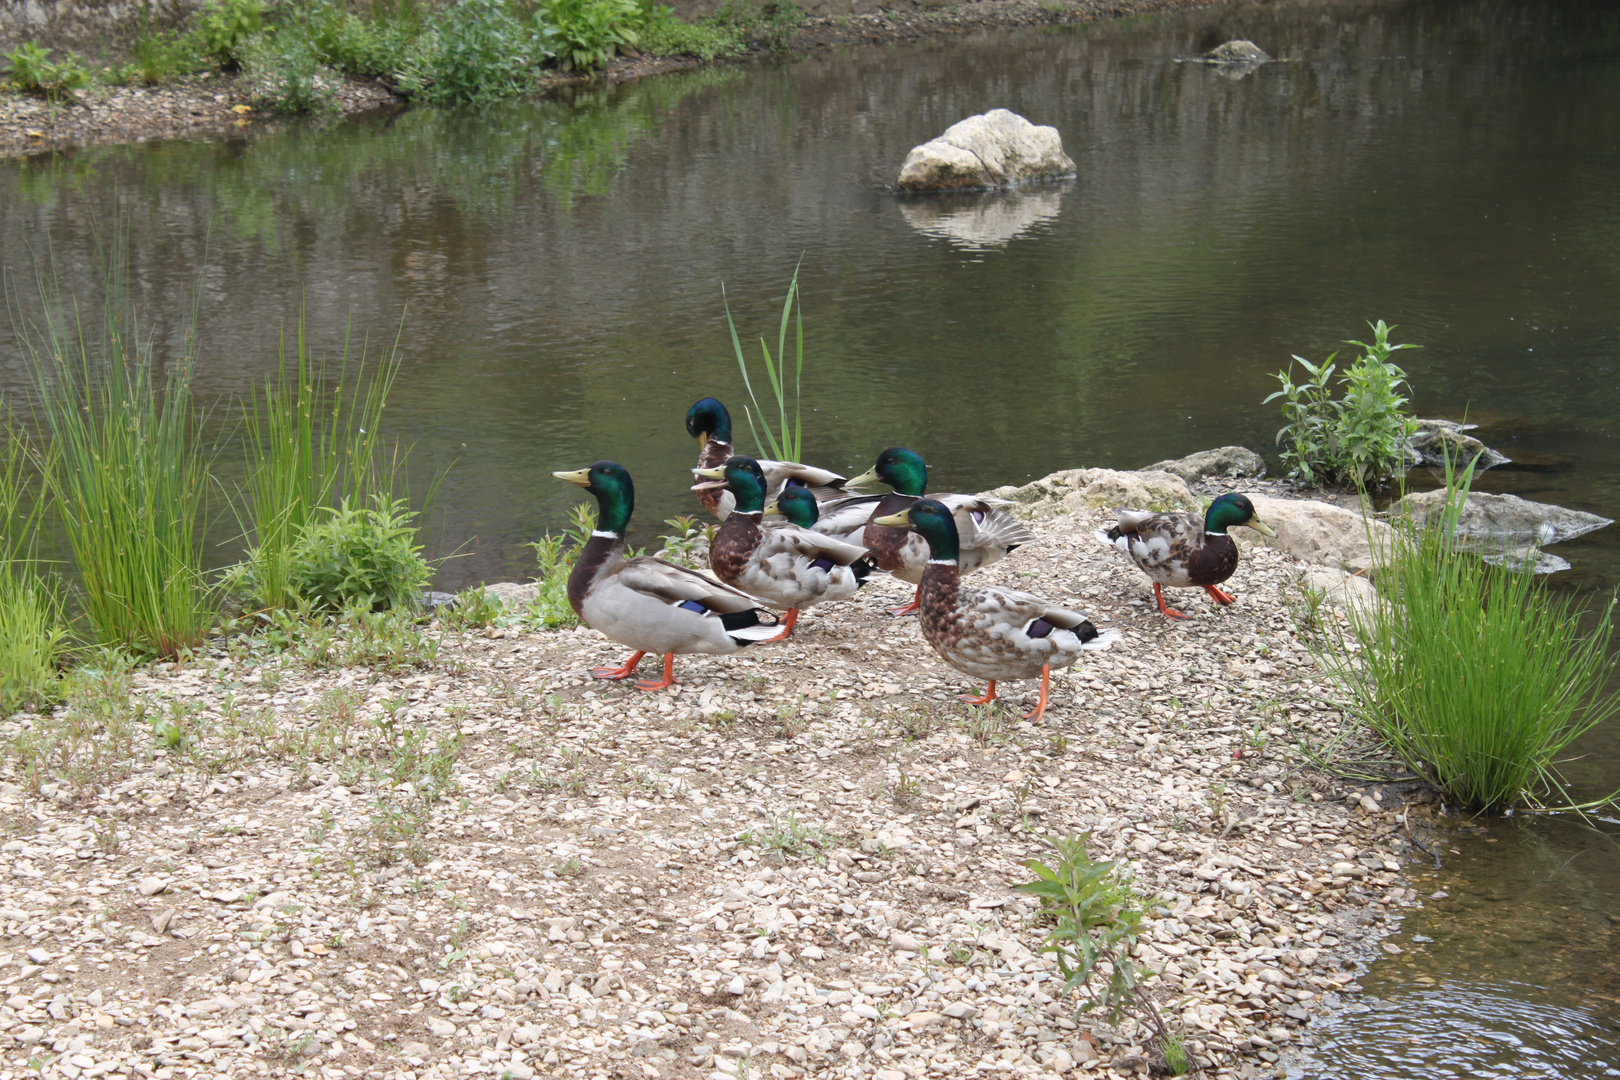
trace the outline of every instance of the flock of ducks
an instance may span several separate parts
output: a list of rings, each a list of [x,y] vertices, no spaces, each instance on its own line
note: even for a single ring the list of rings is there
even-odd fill
[[[894,615],[918,613],[924,638],[951,666],[989,684],[983,696],[962,696],[971,705],[991,702],[1000,680],[1040,678],[1040,703],[1026,717],[1039,722],[1047,707],[1051,670],[1071,667],[1085,651],[1107,648],[1119,633],[1098,630],[1085,615],[1024,592],[995,587],[964,587],[961,578],[1036,538],[996,500],[961,494],[926,494],[927,465],[906,447],[884,450],[870,471],[853,479],[800,463],[763,460],[734,453],[729,412],[715,398],[703,398],[689,409],[685,425],[700,447],[694,487],[704,508],[722,522],[709,547],[713,577],[652,556],[625,557],[625,534],[634,506],[634,485],[624,466],[609,460],[552,475],[585,488],[598,502],[597,527],[581,550],[568,582],[568,600],[582,622],[635,652],[621,667],[592,669],[598,679],[629,679],[649,652],[663,656],[662,678],[635,682],[638,689],[656,692],[674,684],[674,655],[686,653],[729,654],[752,644],[784,640],[793,633],[802,609],[850,598],[872,574],[880,571],[918,586],[911,604],[887,610]],[[1187,617],[1165,605],[1161,587],[1203,587],[1218,604],[1230,604],[1234,598],[1217,587],[1234,573],[1240,556],[1227,530],[1244,525],[1274,537],[1243,494],[1226,494],[1215,499],[1204,516],[1118,509],[1114,526],[1098,531],[1097,537],[1129,558],[1152,579],[1160,611],[1169,619]],[[892,488],[888,494],[866,495],[852,490],[877,481]]]

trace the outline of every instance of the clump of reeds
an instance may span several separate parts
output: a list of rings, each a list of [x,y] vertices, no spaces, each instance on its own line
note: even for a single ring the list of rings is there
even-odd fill
[[[0,429],[0,513],[0,717],[22,707],[41,705],[55,697],[60,684],[57,668],[69,644],[61,582],[39,559],[39,527],[45,503],[42,496],[43,477],[31,460],[24,431],[7,419]]]
[[[27,334],[53,457],[48,486],[81,576],[84,613],[98,641],[168,658],[197,644],[211,628],[218,590],[210,588],[202,570],[200,545],[209,471],[192,415],[190,335],[186,354],[165,360],[161,377],[151,342],[142,340],[134,317],[125,302],[116,255],[110,266],[99,327],[93,330],[74,308],[50,302],[43,323]]]
[[[1476,553],[1457,549],[1451,540],[1472,480],[1472,465],[1456,473],[1448,466],[1446,513],[1432,516],[1426,528],[1410,520],[1395,520],[1392,540],[1375,543],[1376,581],[1385,601],[1351,608],[1347,628],[1318,640],[1319,656],[1344,696],[1349,713],[1372,729],[1405,763],[1459,805],[1488,810],[1517,806],[1573,808],[1574,801],[1557,766],[1572,742],[1620,710],[1620,698],[1605,686],[1613,666],[1609,653],[1614,599],[1587,613],[1574,596],[1556,594],[1536,575],[1489,564]]]

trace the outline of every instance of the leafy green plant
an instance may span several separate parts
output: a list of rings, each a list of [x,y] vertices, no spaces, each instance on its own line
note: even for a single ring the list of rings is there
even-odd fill
[[[195,430],[191,396],[193,358],[189,353],[162,362],[169,374],[159,382],[151,344],[142,339],[121,287],[119,254],[110,256],[99,343],[75,313],[71,320],[48,288],[45,324],[25,337],[54,450],[49,486],[80,573],[84,611],[98,641],[168,658],[199,644],[213,621],[219,592],[203,578],[200,541],[210,471]]]
[[[223,70],[234,71],[240,67],[243,47],[264,28],[264,0],[212,0],[196,17],[194,36],[201,53]]]
[[[780,437],[765,420],[752,384],[748,364],[727,302],[726,316],[735,355],[754,410],[744,409],[760,456],[793,461],[799,460],[801,449],[801,387],[803,363],[803,332],[796,267],[783,306],[779,327],[777,355],[773,357],[764,338],[760,339],[763,364],[776,403]],[[789,424],[787,412],[787,334],[790,321],[795,323],[795,361],[793,375],[793,422]],[[756,411],[761,413],[761,426],[756,426],[754,416]]]
[[[53,61],[48,58],[53,50],[42,47],[36,42],[25,42],[9,54],[3,54],[9,78],[20,92],[44,96],[52,100],[73,100],[77,91],[89,81],[89,75],[76,56],[69,54],[61,60]]]
[[[432,570],[415,541],[418,531],[413,522],[415,516],[404,500],[374,494],[371,508],[357,507],[346,496],[336,508],[324,508],[324,515],[302,527],[289,554],[289,583],[293,592],[319,607],[334,609],[360,607],[372,610],[416,609]]]
[[[323,63],[320,55],[308,40],[294,33],[254,36],[240,48],[240,67],[250,79],[249,95],[255,107],[284,115],[330,114],[338,110],[337,92],[340,82],[337,73]]]
[[[487,101],[518,95],[532,86],[536,69],[554,55],[550,40],[553,28],[542,19],[520,20],[503,0],[459,0],[438,13],[430,30],[419,39],[414,59],[407,63],[400,79],[407,89],[432,102],[457,104]]]
[[[1041,915],[1050,921],[1040,951],[1052,955],[1064,980],[1064,990],[1085,996],[1079,1011],[1102,1010],[1113,1024],[1126,1012],[1148,1018],[1163,1043],[1169,1034],[1153,1002],[1141,987],[1141,974],[1130,953],[1141,933],[1146,903],[1114,862],[1094,862],[1088,854],[1089,832],[1076,836],[1047,838],[1057,855],[1055,868],[1033,858],[1025,863],[1037,879],[1014,888],[1039,900]]]
[[[1277,435],[1277,443],[1284,447],[1282,456],[1291,473],[1308,483],[1341,482],[1363,487],[1378,484],[1403,471],[1408,459],[1408,440],[1414,429],[1414,420],[1405,410],[1406,372],[1388,359],[1395,351],[1418,346],[1388,343],[1390,328],[1381,320],[1369,324],[1375,333],[1371,344],[1347,340],[1362,351],[1339,378],[1344,394],[1335,399],[1330,381],[1337,369],[1336,352],[1318,365],[1294,355],[1309,377],[1294,383],[1292,367],[1276,374],[1282,388],[1265,398],[1265,404],[1283,398],[1282,411],[1286,422]]]
[[[1553,594],[1539,577],[1487,564],[1478,553],[1455,550],[1451,539],[1472,481],[1472,463],[1458,472],[1448,463],[1445,507],[1423,526],[1397,518],[1392,540],[1374,540],[1375,575],[1384,601],[1350,608],[1347,625],[1324,618],[1324,630],[1308,642],[1344,697],[1347,712],[1377,734],[1403,762],[1458,804],[1482,809],[1571,803],[1570,794],[1556,764],[1573,741],[1620,711],[1620,695],[1609,688],[1613,598],[1596,613],[1585,630],[1575,598]]]
[[[210,62],[202,53],[202,46],[195,36],[168,31],[139,35],[131,45],[132,63],[124,69],[126,80],[149,86],[156,85],[182,74],[207,68]]]
[[[48,573],[38,557],[38,535],[45,502],[41,499],[43,479],[32,467],[24,432],[8,421],[4,428],[5,446],[0,452],[0,717],[22,707],[41,705],[59,696],[61,681],[56,669],[68,646],[63,591],[59,579]]]
[[[638,29],[645,21],[645,14],[637,0],[548,0],[536,10],[536,19],[542,19],[555,29],[556,57],[563,70],[589,70],[603,66],[618,52],[638,42]]]
[[[463,590],[456,594],[454,601],[440,609],[440,619],[445,626],[454,629],[470,629],[487,627],[495,624],[502,615],[504,606],[499,597],[488,592],[484,585],[480,584]]]

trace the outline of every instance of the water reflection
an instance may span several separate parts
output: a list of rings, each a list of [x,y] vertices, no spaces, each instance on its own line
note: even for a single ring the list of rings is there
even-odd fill
[[[1058,216],[1064,193],[1072,187],[1072,182],[991,192],[955,193],[902,198],[898,203],[900,213],[910,225],[922,234],[946,239],[955,246],[968,251],[981,251],[1006,245],[1013,239]]]

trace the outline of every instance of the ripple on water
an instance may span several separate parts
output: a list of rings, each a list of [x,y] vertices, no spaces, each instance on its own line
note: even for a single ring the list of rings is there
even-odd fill
[[[1620,1077],[1620,1034],[1585,1012],[1547,1003],[1542,989],[1518,984],[1484,985],[1450,981],[1431,989],[1414,990],[1393,1001],[1375,1001],[1349,1008],[1314,1029],[1314,1044],[1287,1068],[1290,1080],[1334,1080],[1340,1078],[1391,1080],[1427,1080],[1440,1077],[1473,1080],[1591,1080],[1602,1077]]]

